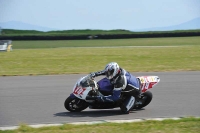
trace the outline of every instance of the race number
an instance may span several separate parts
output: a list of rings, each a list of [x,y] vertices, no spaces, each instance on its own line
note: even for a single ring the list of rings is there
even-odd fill
[[[83,95],[83,93],[86,89],[79,86],[75,88],[73,93],[77,95]]]

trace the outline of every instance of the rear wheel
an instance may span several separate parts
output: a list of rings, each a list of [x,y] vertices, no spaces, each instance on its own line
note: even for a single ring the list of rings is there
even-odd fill
[[[83,100],[77,98],[73,98],[69,97],[65,100],[64,105],[65,107],[68,111],[73,112],[79,112],[87,108],[88,106],[87,102]]]
[[[146,92],[142,94],[140,99],[136,101],[135,105],[133,109],[140,109],[148,105],[151,101],[153,97],[153,94],[149,91]]]

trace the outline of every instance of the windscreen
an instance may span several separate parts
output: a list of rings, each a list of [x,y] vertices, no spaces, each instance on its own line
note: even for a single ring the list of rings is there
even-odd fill
[[[83,87],[88,87],[91,86],[89,87],[94,87],[95,85],[93,80],[92,79],[88,79],[84,80],[85,79],[81,80],[80,85]]]

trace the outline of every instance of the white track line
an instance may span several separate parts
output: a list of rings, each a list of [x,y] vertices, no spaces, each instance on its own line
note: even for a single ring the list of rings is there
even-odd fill
[[[152,118],[140,119],[124,120],[108,120],[100,121],[84,122],[80,122],[64,123],[66,124],[81,125],[89,125],[94,124],[109,123],[125,123],[140,122],[150,120],[162,121],[167,119],[174,120],[178,120],[182,118],[184,118],[184,117],[175,117],[171,118]],[[59,124],[43,124],[27,125],[33,128],[47,127],[54,126],[61,126],[65,124],[57,123]],[[12,126],[8,127],[0,127],[0,130],[14,130],[19,128],[19,126]],[[194,117],[196,118],[200,118],[200,117]],[[187,118],[186,116],[185,119],[186,118]]]
[[[184,47],[182,46],[105,46],[97,47],[99,46],[95,47],[97,46],[93,46],[89,47],[56,47],[59,48],[166,48],[179,47]]]

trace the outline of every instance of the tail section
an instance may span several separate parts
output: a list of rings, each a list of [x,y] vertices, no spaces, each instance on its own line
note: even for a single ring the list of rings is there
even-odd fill
[[[136,78],[139,78],[141,82],[141,86],[142,92],[146,92],[147,90],[152,88],[154,86],[160,82],[160,78],[157,76],[141,76]]]

